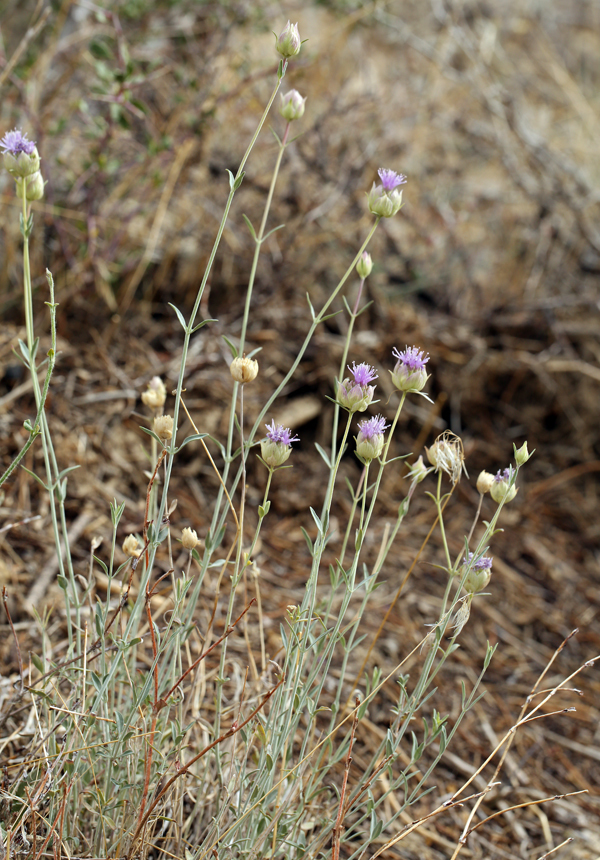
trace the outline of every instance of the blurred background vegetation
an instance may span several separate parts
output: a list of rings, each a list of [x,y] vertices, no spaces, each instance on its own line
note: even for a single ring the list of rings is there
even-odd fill
[[[62,435],[63,464],[80,463],[68,486],[75,554],[85,564],[91,537],[109,534],[108,503],[127,500],[123,533],[141,527],[146,485],[140,392],[154,373],[175,386],[182,333],[168,302],[187,312],[193,303],[228,190],[226,168],[235,171],[273,84],[277,61],[272,33],[297,20],[305,44],[283,82],[308,98],[298,138],[287,150],[270,225],[286,224],[263,246],[248,345],[260,348],[261,377],[245,404],[251,419],[291,363],[309,322],[306,292],[318,308],[346,268],[372,222],[364,198],[381,165],[408,175],[401,215],[381,224],[370,249],[375,262],[366,297],[375,302],[359,320],[354,359],[376,365],[383,393],[377,410],[389,415],[391,348],[415,343],[431,353],[433,410],[411,405],[399,437],[398,453],[418,452],[446,427],[463,436],[472,482],[462,482],[454,519],[456,547],[467,529],[477,472],[506,467],[515,441],[537,449],[497,547],[493,594],[467,632],[463,670],[467,671],[488,637],[503,645],[489,675],[491,707],[501,732],[550,655],[575,625],[582,629],[564,660],[564,672],[600,650],[599,587],[600,191],[600,7],[595,0],[397,0],[310,2],[143,0],[4,0],[0,7],[0,133],[19,126],[39,145],[46,197],[34,206],[33,268],[39,334],[47,331],[44,269],[54,272],[59,307],[59,361],[51,390],[50,417]],[[333,380],[338,371],[346,322],[341,314],[320,330],[276,417],[302,436],[293,477],[277,486],[274,504],[280,518],[259,565],[275,587],[270,598],[274,620],[303,583],[306,560],[299,525],[310,525],[306,507],[323,493],[312,442],[325,444]],[[234,204],[201,313],[218,321],[202,329],[192,343],[186,401],[201,430],[221,434],[231,388],[224,340],[239,335],[252,243],[241,213],[258,222],[275,158],[275,140],[264,131]],[[549,735],[534,727],[519,754],[532,763],[511,777],[559,794],[572,785],[593,789],[576,807],[556,805],[553,822],[580,836],[573,858],[596,858],[600,850],[598,684],[587,679],[587,696],[569,722],[557,717]],[[22,330],[20,231],[12,178],[0,173],[0,437],[5,465],[25,441],[22,423],[33,411],[24,369],[12,354]],[[54,569],[43,520],[6,532],[0,545],[0,582],[9,583],[23,620],[34,577],[46,573],[36,598],[52,599]],[[177,526],[205,527],[214,480],[207,462],[191,454],[179,467]],[[379,661],[398,651],[397,632],[416,639],[439,586],[438,572],[423,565],[417,587],[395,612]],[[23,472],[0,501],[6,521],[38,513],[37,491]],[[523,832],[501,832],[493,856],[527,856],[527,838],[538,844],[544,823],[531,811]],[[430,505],[424,497],[396,561],[402,576],[430,524]],[[465,742],[485,756],[490,737],[475,717],[461,735]],[[403,485],[390,476],[383,495],[381,522],[396,511]],[[381,598],[383,607],[397,587],[398,573],[390,570]],[[259,499],[263,476],[251,467],[249,493]],[[12,660],[8,638],[0,653],[4,666]],[[280,134],[284,123],[274,110],[271,127]],[[347,475],[359,468],[348,456]]]

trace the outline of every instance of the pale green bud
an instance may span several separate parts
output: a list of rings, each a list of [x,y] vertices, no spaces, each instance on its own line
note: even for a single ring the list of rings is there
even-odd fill
[[[515,461],[518,466],[522,466],[530,459],[531,455],[528,451],[527,441],[525,441],[519,450],[515,448],[514,454],[515,458]]]
[[[412,482],[416,484],[420,483],[432,470],[426,467],[422,455],[420,455],[407,474],[407,478]]]
[[[295,56],[299,53],[301,46],[301,40],[297,24],[291,24],[289,20],[286,25],[276,40],[276,49],[281,56],[286,60]]]
[[[304,115],[306,98],[303,98],[297,90],[294,89],[286,94],[281,94],[281,101],[280,112],[281,116],[289,122],[299,119]]]
[[[370,255],[365,251],[361,256],[357,264],[356,269],[359,276],[363,280],[367,278],[370,274],[372,270],[373,263]]]
[[[34,201],[42,199],[44,192],[44,182],[41,173],[38,171],[23,178],[17,177],[16,180],[17,195],[21,200],[23,196],[23,183],[25,183],[25,193],[27,201]],[[19,157],[26,154],[21,153]]]

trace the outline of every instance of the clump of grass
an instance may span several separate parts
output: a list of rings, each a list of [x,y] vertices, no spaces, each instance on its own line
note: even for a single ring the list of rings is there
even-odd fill
[[[147,432],[150,461],[143,528],[118,547],[117,536],[125,505],[111,505],[112,544],[106,556],[92,556],[87,577],[74,573],[64,508],[68,469],[60,469],[44,406],[54,367],[56,305],[49,273],[51,342],[43,386],[39,384],[39,339],[35,336],[28,245],[33,223],[28,204],[44,188],[34,147],[21,132],[8,132],[2,141],[7,169],[13,171],[22,209],[26,341],[20,344],[23,361],[31,374],[36,406],[24,451],[41,439],[46,474],[33,476],[47,490],[57,554],[67,640],[64,653],[57,655],[46,615],[38,615],[41,648],[24,667],[4,720],[28,709],[32,741],[23,760],[11,763],[3,790],[2,852],[5,857],[121,857],[172,856],[195,860],[212,857],[376,858],[442,813],[472,800],[471,811],[453,856],[457,856],[473,828],[475,814],[499,772],[481,790],[468,794],[474,776],[424,815],[410,811],[435,787],[435,770],[466,715],[480,698],[479,686],[495,650],[484,643],[476,681],[463,685],[460,706],[452,719],[432,705],[438,677],[457,650],[462,632],[493,579],[491,550],[504,508],[517,494],[520,471],[530,457],[526,443],[514,451],[514,464],[478,477],[479,504],[459,554],[451,554],[444,511],[466,469],[462,440],[446,432],[408,470],[409,488],[374,563],[367,561],[366,545],[376,523],[379,492],[384,471],[406,472],[404,458],[391,457],[391,443],[407,398],[426,398],[428,354],[416,345],[394,350],[388,368],[394,388],[395,412],[390,424],[378,413],[357,420],[375,406],[377,370],[361,360],[353,340],[355,322],[364,311],[363,288],[373,265],[366,249],[382,219],[400,217],[406,176],[383,167],[366,198],[374,222],[341,278],[319,310],[309,304],[312,321],[296,357],[253,421],[244,414],[244,391],[260,374],[260,356],[247,337],[257,266],[268,231],[270,209],[293,126],[305,113],[305,100],[295,89],[281,96],[282,134],[260,225],[245,218],[254,246],[240,337],[230,340],[232,390],[225,438],[214,438],[203,430],[201,417],[188,413],[185,400],[186,369],[192,336],[211,320],[199,320],[200,307],[234,197],[244,179],[246,165],[302,40],[290,21],[275,40],[280,59],[271,94],[235,175],[229,171],[229,194],[191,313],[170,306],[182,329],[180,368],[172,406],[162,379],[154,377],[141,397],[149,411]],[[324,474],[321,509],[310,508],[314,528],[305,531],[308,559],[304,596],[281,617],[281,652],[272,656],[265,644],[255,549],[272,518],[270,488],[293,463],[294,430],[277,424],[271,415],[278,397],[295,374],[316,330],[335,312],[337,298],[343,300],[349,323],[337,380],[332,380],[334,407],[329,446],[316,446]],[[407,524],[412,501],[422,482],[432,476],[433,527],[441,534],[445,583],[439,610],[419,644],[388,669],[352,670],[384,566]],[[170,490],[182,450],[191,445],[202,450],[216,472],[219,487],[212,502],[210,527],[199,537],[193,523],[179,533],[170,523],[177,503]],[[370,711],[391,680],[396,696],[389,723],[374,748],[357,768],[352,762]],[[363,468],[351,492],[346,522],[334,528],[332,518],[342,460],[355,434],[354,453]],[[517,728],[536,716],[566,680],[532,698],[491,757],[503,746],[500,768]],[[247,488],[247,461],[256,453],[265,468],[262,503],[250,515]],[[232,660],[228,642],[236,634],[247,643],[247,666]],[[497,506],[489,522],[480,523],[481,500],[488,491]],[[343,292],[357,272],[361,285],[352,308]],[[178,429],[186,412],[195,431],[182,440]],[[106,598],[100,597],[94,587],[98,569],[106,578]],[[175,543],[188,555],[184,570],[176,565]],[[330,584],[325,600],[320,600],[319,585],[325,577]],[[217,607],[225,605],[223,629],[216,626]],[[23,451],[2,479],[9,480],[22,459]],[[233,523],[235,538],[226,542],[226,525]],[[167,572],[157,577],[158,561],[167,563]],[[412,658],[411,676],[403,671]]]

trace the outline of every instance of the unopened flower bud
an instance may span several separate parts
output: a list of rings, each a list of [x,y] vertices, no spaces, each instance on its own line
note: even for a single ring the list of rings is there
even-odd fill
[[[199,542],[199,540],[196,531],[187,527],[182,530],[181,541],[184,548],[190,551],[196,548]]]
[[[398,390],[409,392],[421,391],[427,382],[428,376],[425,366],[429,359],[429,355],[414,347],[407,347],[401,352],[394,348],[393,354],[397,361],[393,371],[390,371],[393,383]]]
[[[464,588],[468,593],[473,594],[483,590],[489,583],[491,576],[491,571],[493,559],[489,557],[483,556],[473,562],[474,554],[469,553],[462,566],[462,576],[467,571],[466,577],[463,583]]]
[[[142,402],[151,409],[161,409],[166,400],[166,387],[159,376],[154,376],[147,385],[147,390],[141,394]]]
[[[45,184],[41,173],[38,171],[23,178],[16,178],[16,193],[21,200],[23,196],[23,184],[25,184],[25,196],[27,201],[34,201],[42,199],[44,192],[44,188]]]
[[[27,139],[27,135],[22,133],[18,128],[7,132],[0,142],[3,154],[4,166],[15,179],[31,176],[39,171],[40,158],[34,142]]]
[[[379,377],[374,368],[364,362],[358,365],[354,361],[352,368],[348,367],[353,379],[347,378],[337,385],[337,400],[339,404],[350,412],[364,412],[372,401],[375,391],[375,386],[369,384]]]
[[[356,270],[360,278],[364,280],[369,276],[372,270],[373,263],[371,257],[368,252],[364,251],[359,260],[356,267]]]
[[[292,450],[291,445],[293,441],[299,441],[299,437],[292,436],[290,430],[282,425],[275,425],[274,420],[267,426],[267,435],[265,439],[261,441],[261,456],[266,465],[274,469],[283,465],[289,458]]]
[[[377,416],[369,419],[365,419],[359,423],[359,432],[356,442],[356,454],[363,460],[369,463],[381,455],[384,445],[384,431],[388,427],[383,416]]]
[[[297,24],[291,24],[289,20],[286,25],[276,40],[276,49],[281,56],[286,60],[295,56],[299,53],[301,46],[301,40]]]
[[[462,442],[460,438],[448,431],[446,431],[437,438],[431,448],[426,449],[429,462],[435,467],[436,471],[443,470],[449,477],[454,485],[460,480],[461,472],[466,471],[464,465],[464,451]]]
[[[243,384],[254,381],[258,373],[259,368],[258,361],[245,357],[240,357],[234,358],[230,366],[230,372],[233,379],[237,382]]]
[[[299,119],[304,115],[306,98],[303,98],[297,90],[293,89],[285,95],[281,93],[281,99],[280,112],[281,116],[289,122]]]
[[[398,186],[407,182],[406,177],[402,174],[398,174],[391,170],[381,168],[377,171],[381,180],[380,186],[374,183],[371,190],[368,194],[368,202],[369,208],[372,213],[381,217],[391,217],[397,213],[402,205],[402,190],[398,191]]]
[[[531,456],[528,451],[527,441],[525,441],[522,446],[518,449],[515,448],[515,461],[518,466],[522,466],[529,460]]]
[[[154,431],[164,445],[165,444],[172,439],[173,433],[173,418],[169,415],[155,416],[154,423]]]
[[[125,554],[131,558],[139,558],[141,554],[141,550],[139,542],[136,536],[130,533],[125,539],[122,545],[122,549]]]
[[[432,470],[425,466],[423,458],[421,454],[417,460],[410,469],[406,476],[412,483],[419,484]]]
[[[507,503],[514,499],[517,493],[517,487],[513,484],[511,487],[511,482],[513,478],[513,472],[511,467],[503,470],[499,470],[495,476],[490,490],[490,494],[493,500],[499,504],[502,502]]]
[[[491,488],[494,481],[494,477],[490,472],[482,471],[478,477],[476,485],[478,492],[483,495],[490,491]]]

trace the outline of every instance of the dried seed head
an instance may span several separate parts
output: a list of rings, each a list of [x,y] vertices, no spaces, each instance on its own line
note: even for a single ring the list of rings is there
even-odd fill
[[[169,415],[163,415],[161,416],[156,416],[154,420],[154,431],[164,445],[173,438],[173,418]]]
[[[462,600],[461,604],[454,617],[452,625],[455,631],[455,636],[458,636],[467,622],[470,616],[470,610],[471,602],[469,598],[466,598]]]
[[[443,470],[448,476],[454,485],[459,482],[462,470],[466,472],[464,464],[464,451],[462,441],[459,437],[449,431],[446,431],[439,436],[431,447],[426,450],[429,462],[435,467],[436,471]]]
[[[136,536],[130,533],[125,539],[122,545],[122,549],[125,554],[131,558],[139,558],[141,554],[141,550],[139,542]]]
[[[156,410],[161,409],[165,404],[167,392],[166,387],[159,376],[154,376],[147,385],[147,390],[141,394],[141,398],[143,403],[150,408]]]
[[[186,527],[182,531],[181,541],[184,548],[190,551],[196,548],[199,543],[199,539],[197,535],[196,531],[190,528]]]
[[[234,358],[230,366],[230,372],[233,379],[240,384],[251,382],[255,379],[258,373],[259,368],[258,361],[244,357]]]

